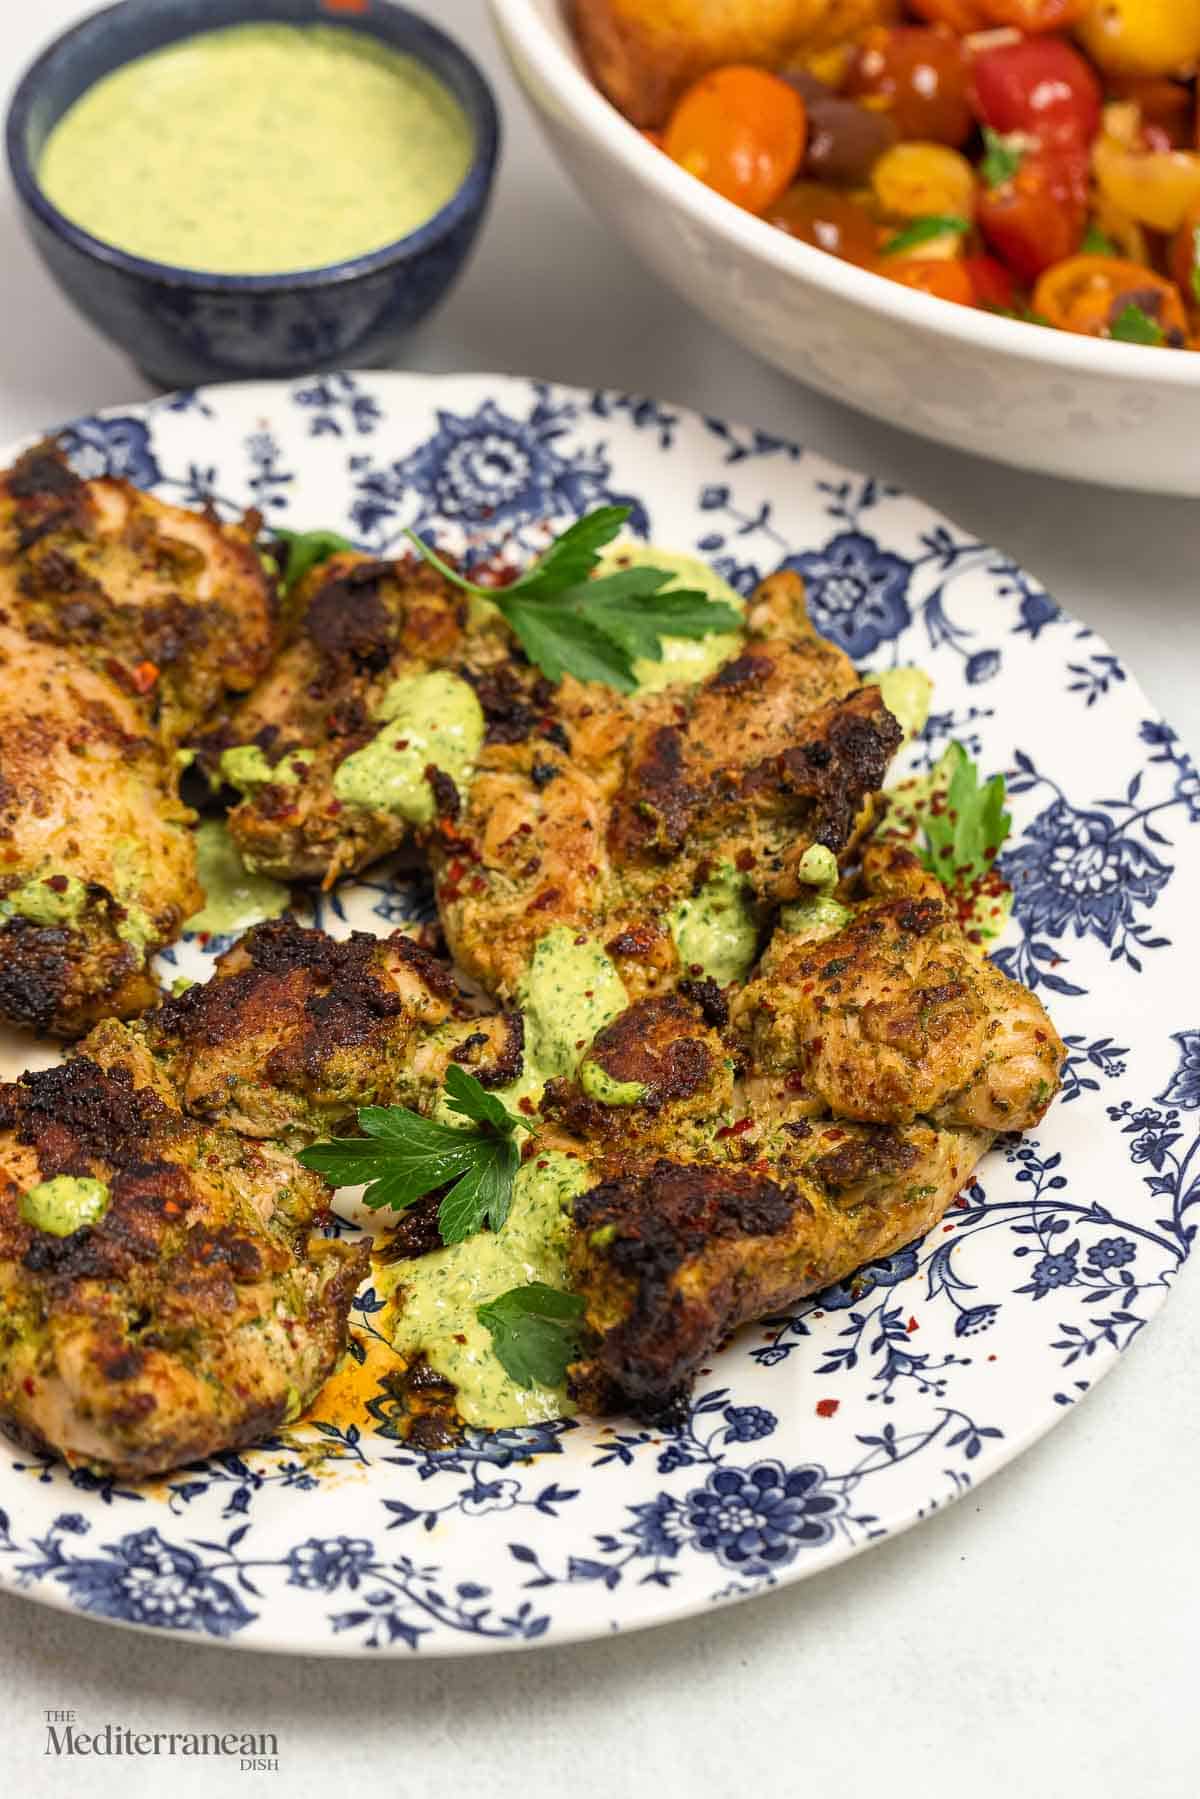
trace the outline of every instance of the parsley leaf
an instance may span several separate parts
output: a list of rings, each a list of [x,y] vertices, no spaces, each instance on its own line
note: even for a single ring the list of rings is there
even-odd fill
[[[282,586],[285,595],[290,594],[313,568],[339,552],[355,550],[357,546],[336,532],[321,530],[299,533],[281,528],[274,528],[274,537],[288,547]]]
[[[984,125],[983,134],[985,150],[979,164],[979,171],[986,187],[992,189],[1012,180],[1021,168],[1029,147],[1028,141],[1019,132],[1005,136]]]
[[[1093,222],[1089,224],[1080,248],[1080,254],[1114,257],[1119,254],[1115,242]]]
[[[1110,325],[1110,337],[1115,340],[1142,345],[1161,346],[1166,341],[1162,327],[1135,303],[1129,302]]]
[[[922,821],[926,845],[920,859],[948,888],[967,887],[990,871],[1011,827],[1011,816],[1004,811],[1006,793],[1004,776],[997,774],[981,787],[978,769],[962,745],[952,742],[943,761],[950,774],[942,810],[926,812]]]
[[[957,215],[928,215],[914,220],[883,246],[884,254],[890,255],[904,252],[929,242],[939,237],[952,234],[965,235],[970,229],[970,220]]]
[[[1200,225],[1196,225],[1192,231],[1191,265],[1189,281],[1192,297],[1200,304]]]
[[[568,1367],[579,1351],[579,1329],[585,1308],[583,1299],[536,1281],[524,1287],[515,1288],[477,1309],[476,1318],[491,1332],[494,1351],[505,1370],[520,1387],[528,1388],[537,1383],[551,1388],[562,1384]]]
[[[740,629],[742,621],[735,609],[693,590],[660,591],[673,579],[671,571],[639,566],[590,580],[603,550],[619,533],[630,512],[628,507],[606,506],[584,516],[552,543],[543,555],[512,583],[500,588],[478,585],[450,566],[414,532],[407,533],[422,555],[454,585],[495,605],[532,661],[553,681],[569,674],[631,692],[637,685],[632,664],[639,656],[661,661],[663,634],[694,638]]]
[[[530,1128],[466,1071],[452,1063],[445,1077],[447,1104],[450,1109],[477,1122],[474,1130],[443,1124],[400,1107],[365,1107],[357,1114],[363,1137],[333,1140],[304,1149],[297,1159],[339,1187],[367,1182],[362,1202],[369,1208],[402,1210],[439,1187],[450,1186],[439,1207],[439,1227],[444,1243],[458,1242],[480,1230],[486,1220],[495,1232],[503,1227],[511,1205],[513,1181],[520,1164],[520,1153],[513,1139],[517,1127]]]

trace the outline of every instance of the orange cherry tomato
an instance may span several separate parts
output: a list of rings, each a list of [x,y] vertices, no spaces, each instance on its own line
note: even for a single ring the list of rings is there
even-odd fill
[[[1076,255],[1056,264],[1041,275],[1033,293],[1033,309],[1054,326],[1079,334],[1110,337],[1127,309],[1134,308],[1161,333],[1161,340],[1171,347],[1184,347],[1188,340],[1188,322],[1180,293],[1175,284],[1142,265],[1115,257]]]
[[[873,265],[877,273],[908,287],[957,303],[969,306],[975,304],[975,293],[970,274],[962,260],[933,260],[910,257],[888,257],[884,256]]]
[[[816,182],[795,183],[763,216],[769,222],[794,237],[854,263],[865,265],[873,262],[878,242],[877,226],[868,211],[842,191]]]
[[[997,26],[1010,26],[1031,34],[1063,30],[1071,27],[1093,8],[1093,0],[980,0],[990,23]]]
[[[903,138],[934,141],[958,148],[966,142],[973,128],[966,64],[959,39],[944,30],[903,25],[895,28],[873,27],[864,34],[847,80],[847,92],[867,105],[890,113]]]
[[[992,24],[984,0],[908,0],[908,10],[930,24],[946,26],[958,36],[964,36],[987,29]]]
[[[670,157],[714,190],[750,211],[760,213],[781,197],[801,167],[807,140],[807,117],[803,99],[787,82],[758,68],[733,65],[715,70],[694,84],[680,99],[666,127],[663,146]]]

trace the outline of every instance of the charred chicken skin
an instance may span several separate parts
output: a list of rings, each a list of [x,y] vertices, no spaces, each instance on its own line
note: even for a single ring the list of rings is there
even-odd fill
[[[157,995],[147,964],[201,903],[188,810],[179,802],[177,746],[228,690],[248,687],[267,663],[274,641],[274,593],[254,546],[255,518],[237,526],[168,506],[116,479],[80,480],[53,446],[42,446],[0,479],[0,1019],[69,1038],[101,1017],[136,1015]]]
[[[8,1425],[29,1445],[126,1478],[151,1475],[258,1439],[299,1413],[315,1396],[344,1348],[349,1304],[367,1266],[365,1250],[322,1237],[316,1228],[329,1199],[326,1186],[274,1144],[256,1143],[186,1119],[146,1053],[124,1027],[111,1021],[93,1035],[90,1055],[0,1088],[0,1411]],[[99,1183],[109,1200],[99,1220],[62,1236],[27,1219],[21,1196],[59,1179]]]

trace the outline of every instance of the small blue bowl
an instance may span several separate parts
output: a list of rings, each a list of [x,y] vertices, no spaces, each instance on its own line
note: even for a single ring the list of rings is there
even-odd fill
[[[290,375],[339,366],[376,366],[398,360],[405,334],[447,294],[463,265],[485,214],[499,151],[499,121],[491,89],[472,59],[443,31],[397,4],[368,0],[358,12],[318,0],[124,0],[90,16],[53,42],[30,67],[16,90],[6,122],[9,165],[35,246],[62,289],[89,321],[128,352],[149,380],[162,387],[188,387],[214,381]],[[333,24],[370,36],[421,61],[451,89],[473,125],[476,152],[462,185],[448,203],[421,228],[371,253],[299,273],[241,276],[192,271],[131,255],[78,227],[53,205],[40,188],[35,171],[47,136],[68,108],[91,84],[133,59],[203,31],[229,24]]]

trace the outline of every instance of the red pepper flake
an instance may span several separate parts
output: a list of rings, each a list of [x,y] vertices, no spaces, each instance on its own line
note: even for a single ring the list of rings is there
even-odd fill
[[[911,1315],[905,1327],[908,1334],[912,1334],[920,1328],[917,1319]]]
[[[725,1139],[739,1137],[754,1127],[754,1120],[748,1116],[732,1124],[720,1127],[716,1133],[717,1139]]]
[[[818,1401],[815,1408],[816,1415],[822,1418],[832,1418],[840,1408],[840,1400],[833,1398],[826,1398]]]
[[[989,1362],[994,1362],[998,1359],[994,1353],[988,1355],[987,1360]]]

